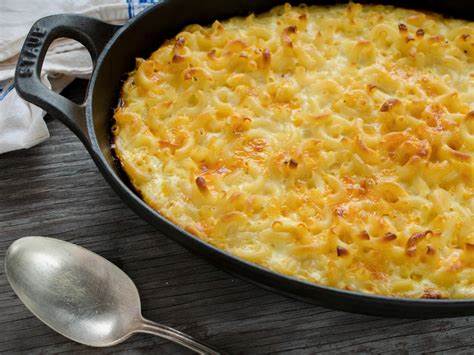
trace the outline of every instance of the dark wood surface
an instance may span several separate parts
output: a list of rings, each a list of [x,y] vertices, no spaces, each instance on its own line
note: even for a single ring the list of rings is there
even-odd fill
[[[232,354],[352,352],[393,353],[443,352],[462,353],[474,353],[474,317],[424,320],[392,319],[346,313],[300,302],[262,289],[230,275],[171,241],[139,218],[117,197],[98,172],[85,150],[75,136],[59,122],[47,120],[52,137],[42,144],[31,149],[0,155],[0,353],[58,353],[67,352],[98,353],[125,352],[134,354],[152,352],[165,354],[186,353],[181,348],[159,338],[147,335],[137,335],[116,347],[107,349],[93,349],[72,342],[54,332],[40,322],[24,307],[8,285],[3,268],[5,252],[10,243],[22,236],[39,235],[60,238],[83,246],[107,258],[124,270],[135,282],[141,294],[144,316],[177,328]],[[68,91],[68,95],[76,96],[85,89],[84,82],[76,82]]]

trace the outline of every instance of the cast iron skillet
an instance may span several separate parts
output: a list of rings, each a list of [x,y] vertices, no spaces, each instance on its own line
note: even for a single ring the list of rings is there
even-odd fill
[[[400,317],[437,317],[469,315],[474,314],[474,300],[448,300],[392,298],[347,291],[313,284],[273,272],[233,256],[204,242],[167,220],[143,202],[127,181],[126,177],[114,160],[110,142],[110,126],[113,110],[117,103],[124,74],[134,69],[135,57],[147,57],[160,46],[164,39],[172,37],[187,24],[196,23],[208,24],[218,19],[264,11],[285,1],[277,0],[163,0],[120,27],[104,23],[95,19],[74,15],[56,15],[43,18],[34,24],[24,43],[16,70],[16,90],[24,99],[37,105],[69,127],[84,144],[104,177],[122,199],[141,217],[187,248],[207,258],[228,270],[261,285],[300,299],[351,312]],[[60,37],[68,37],[81,42],[89,50],[95,66],[89,85],[87,96],[83,104],[79,106],[46,88],[40,81],[39,76],[46,51],[53,40]],[[410,2],[410,6],[424,8],[459,17],[472,17],[474,13],[474,4],[468,0],[439,2],[423,0]],[[404,1],[377,1],[397,5],[403,5]],[[334,3],[335,1],[313,1],[313,3]]]

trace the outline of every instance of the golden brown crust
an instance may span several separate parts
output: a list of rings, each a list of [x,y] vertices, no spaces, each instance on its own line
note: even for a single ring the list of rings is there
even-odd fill
[[[131,73],[122,90],[122,102],[114,113],[115,151],[136,189],[148,204],[176,224],[212,244],[242,258],[287,275],[338,288],[386,295],[422,298],[474,298],[474,63],[474,23],[393,7],[351,4],[331,7],[278,7],[266,14],[232,19],[206,27],[190,25],[146,59],[137,59],[137,69]]]

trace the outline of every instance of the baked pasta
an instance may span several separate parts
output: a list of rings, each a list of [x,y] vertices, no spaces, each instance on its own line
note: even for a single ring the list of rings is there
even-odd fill
[[[321,285],[382,295],[417,298],[474,298],[474,23],[400,8],[352,3],[328,7],[282,5],[262,14],[216,22],[209,26],[190,25],[145,59],[137,59],[136,68],[124,83],[120,103],[114,114],[114,149],[130,180],[143,199],[163,216],[207,242],[234,255],[277,272]]]

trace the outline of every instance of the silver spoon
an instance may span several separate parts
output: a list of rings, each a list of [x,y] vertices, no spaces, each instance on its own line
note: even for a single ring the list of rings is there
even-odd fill
[[[133,334],[141,332],[153,334],[172,341],[201,354],[219,354],[219,352],[172,328],[144,319],[141,314],[141,306],[138,291],[132,280],[121,270],[113,264],[100,256],[79,246],[60,240],[42,237],[25,237],[14,242],[8,249],[5,260],[6,275],[14,291],[31,312],[51,328],[64,336],[77,342],[91,346],[103,347],[118,344]]]

